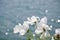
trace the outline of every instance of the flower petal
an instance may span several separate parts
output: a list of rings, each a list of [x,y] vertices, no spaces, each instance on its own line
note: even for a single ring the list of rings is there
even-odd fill
[[[39,34],[43,32],[43,30],[40,30],[36,29],[35,32],[37,34]]]
[[[55,30],[56,35],[57,34],[60,34],[60,29],[59,28]]]
[[[40,22],[41,23],[47,24],[47,17],[43,17]]]

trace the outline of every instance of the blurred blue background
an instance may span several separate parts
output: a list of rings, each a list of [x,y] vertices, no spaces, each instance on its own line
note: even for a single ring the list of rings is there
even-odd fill
[[[41,18],[45,16],[48,18],[48,25],[52,25],[53,27],[52,31],[53,29],[52,34],[53,34],[55,29],[58,28],[60,28],[60,23],[57,23],[56,20],[60,19],[60,0],[0,0],[0,40],[7,40],[5,39],[10,40],[21,40],[18,34],[14,34],[13,31],[14,26],[18,24],[19,23],[23,23],[24,20],[28,20],[25,18],[30,17],[34,15],[35,16],[39,16]],[[54,21],[51,21],[51,19],[54,19]],[[23,40],[25,40],[24,38]],[[8,34],[8,35],[7,36],[7,34]]]

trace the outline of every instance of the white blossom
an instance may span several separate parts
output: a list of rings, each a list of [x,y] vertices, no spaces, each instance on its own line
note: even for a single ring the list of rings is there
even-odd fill
[[[14,32],[14,33],[18,33],[20,29],[21,25],[20,23],[13,28]]]
[[[55,30],[55,36],[54,34],[55,40],[56,38],[60,40],[60,29],[59,28]]]
[[[51,30],[51,28],[47,24],[42,24],[39,26],[39,28],[37,27],[37,29],[41,30],[43,32],[45,28],[45,31]],[[43,31],[42,30],[43,30]]]
[[[14,27],[14,33],[20,33],[20,35],[24,35],[27,31],[29,28],[28,22],[26,21],[25,20],[22,26],[20,23]]]
[[[52,29],[47,25],[47,18],[45,17],[41,19],[39,23],[36,24],[36,28],[35,33],[38,34],[42,33],[40,37],[41,39],[44,35],[44,37],[49,36],[50,36],[49,32],[47,31]]]
[[[59,28],[55,30],[55,34],[60,34],[60,29]]]
[[[51,29],[47,24],[47,18],[45,17],[41,19],[39,23],[36,24],[37,27],[36,30],[37,28],[36,32],[37,30],[41,32],[43,29],[44,28],[46,30],[51,30]]]
[[[32,25],[36,23],[34,22],[37,22],[41,19],[39,17],[33,16],[30,18],[28,17],[27,19],[30,23]]]

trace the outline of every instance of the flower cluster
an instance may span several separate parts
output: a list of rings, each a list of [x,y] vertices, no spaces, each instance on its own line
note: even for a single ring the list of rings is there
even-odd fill
[[[31,18],[27,18],[27,21],[24,21],[23,25],[20,24],[20,23],[14,27],[14,33],[20,33],[20,35],[24,35],[28,30],[29,29],[29,25],[33,25],[39,21],[41,19],[38,17],[32,16]]]
[[[25,20],[23,24],[20,23],[13,28],[14,32],[15,33],[19,33],[21,35],[25,35],[29,29],[29,25],[35,25],[35,32],[34,37],[36,33],[38,36],[40,33],[40,38],[50,37],[50,35],[48,31],[53,29],[51,28],[53,27],[50,27],[47,23],[47,17],[40,18],[36,16],[31,16],[33,17],[28,17],[26,22]],[[56,29],[56,33],[55,36],[56,38],[60,37],[60,31],[59,33],[60,29]],[[52,37],[52,40],[55,38],[53,37]]]

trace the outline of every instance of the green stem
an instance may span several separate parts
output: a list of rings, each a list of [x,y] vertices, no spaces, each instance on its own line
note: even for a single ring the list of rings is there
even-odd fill
[[[27,35],[27,40],[31,40],[33,38],[32,33],[28,28]]]

